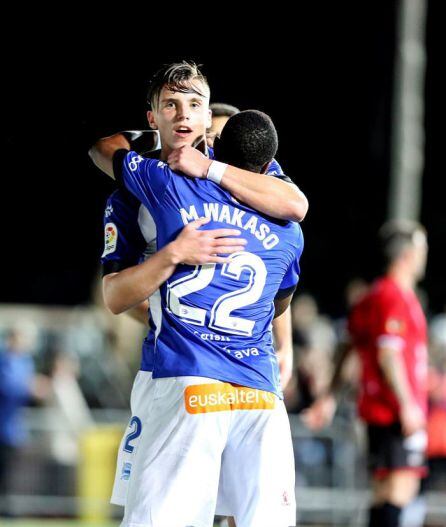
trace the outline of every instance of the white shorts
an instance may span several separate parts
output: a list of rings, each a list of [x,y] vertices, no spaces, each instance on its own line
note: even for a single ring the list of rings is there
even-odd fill
[[[235,516],[237,527],[290,527],[296,524],[294,484],[294,459],[288,418],[283,402],[271,393],[237,386],[202,377],[179,377],[152,380],[150,407],[147,412],[148,422],[143,422],[141,435],[135,450],[124,518],[121,527],[212,527],[215,514]]]
[[[139,370],[136,376],[132,388],[130,405],[131,407],[131,417],[120,444],[117,460],[115,476],[112,494],[110,501],[113,504],[125,506],[131,472],[136,451],[136,447],[140,439],[143,423],[147,422],[148,418],[148,411],[151,404],[152,382],[152,372]]]

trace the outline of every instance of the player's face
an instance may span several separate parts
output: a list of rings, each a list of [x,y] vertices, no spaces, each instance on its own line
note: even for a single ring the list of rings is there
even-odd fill
[[[417,231],[414,236],[413,261],[414,273],[417,279],[420,280],[424,277],[425,273],[426,265],[427,261],[428,247],[426,235],[422,231]]]
[[[229,119],[229,117],[227,116],[216,116],[212,117],[212,124],[210,129],[209,132],[216,135],[220,136],[221,133],[225,125]]]
[[[160,94],[158,106],[154,111],[148,113],[148,119],[151,126],[159,130],[162,145],[163,153],[168,154],[174,149],[187,145],[194,145],[201,138],[205,138],[206,130],[211,125],[211,112],[208,107],[209,103],[209,99],[194,92],[189,93],[175,92],[163,87]],[[198,81],[196,81],[198,91],[205,92],[204,86]]]

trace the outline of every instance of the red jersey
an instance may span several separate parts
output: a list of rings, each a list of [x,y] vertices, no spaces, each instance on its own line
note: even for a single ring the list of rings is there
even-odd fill
[[[414,292],[403,290],[392,278],[384,277],[376,281],[367,295],[353,308],[349,318],[349,330],[354,347],[359,353],[362,366],[361,386],[358,404],[360,417],[369,424],[386,425],[399,420],[399,406],[396,396],[386,381],[378,362],[378,349],[383,346],[393,348],[401,352],[406,369],[407,377],[415,400],[423,412],[427,413],[427,326],[425,317],[419,302]]]

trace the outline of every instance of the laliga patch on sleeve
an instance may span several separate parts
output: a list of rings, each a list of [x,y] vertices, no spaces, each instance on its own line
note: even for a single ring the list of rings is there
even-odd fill
[[[106,223],[104,230],[104,251],[101,257],[104,257],[114,252],[117,248],[118,232],[116,225],[113,223]]]
[[[386,320],[385,327],[386,333],[395,334],[403,334],[405,331],[405,324],[403,320],[401,320],[393,318],[390,318]]]

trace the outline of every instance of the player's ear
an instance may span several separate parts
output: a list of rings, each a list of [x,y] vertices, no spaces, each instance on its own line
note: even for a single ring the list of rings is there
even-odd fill
[[[154,114],[152,111],[148,111],[147,114],[147,118],[150,128],[155,130],[158,129],[158,128]]]

